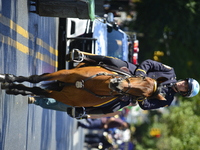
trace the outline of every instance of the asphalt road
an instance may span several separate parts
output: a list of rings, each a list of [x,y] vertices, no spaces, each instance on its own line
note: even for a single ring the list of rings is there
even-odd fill
[[[30,5],[30,2],[26,0],[0,0],[0,73],[5,73],[28,76],[34,74],[39,74],[56,71],[58,66],[58,60],[57,62],[58,52],[57,48],[58,46],[58,18],[48,17],[43,17],[33,13],[28,12],[35,9],[35,7]],[[0,89],[0,150],[81,150],[83,146],[84,135],[81,129],[76,130],[76,125],[77,121],[71,118],[64,112],[60,112],[51,110],[43,109],[40,107],[33,104],[28,104],[27,100],[27,96],[15,96],[7,95],[4,91]]]

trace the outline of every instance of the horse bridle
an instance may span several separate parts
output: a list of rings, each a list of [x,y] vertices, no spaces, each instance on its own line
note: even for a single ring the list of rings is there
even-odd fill
[[[128,78],[130,77],[128,76],[120,78],[114,78],[110,79],[110,83],[111,81],[114,85],[115,83],[118,84],[123,80],[126,80],[128,84],[128,87],[126,91],[121,90],[117,88],[116,89],[116,85],[114,90],[112,87],[108,87],[113,91],[111,92],[117,92],[122,95],[128,95],[126,94],[132,95],[128,93],[131,88],[131,84]]]
[[[97,97],[101,98],[104,99],[102,98],[114,97],[126,94],[127,96],[129,89],[130,91],[131,86],[130,81],[128,79],[129,76],[124,77],[124,75],[118,74],[109,74],[105,72],[100,72],[102,73],[98,73],[83,80],[76,81],[75,83],[69,83],[67,82],[60,84],[66,86],[74,85],[76,88],[85,90],[86,91],[96,96]],[[98,76],[110,76],[114,77],[111,79],[118,79],[123,80],[125,79],[128,83],[128,88],[125,92],[121,90],[117,89],[119,90],[116,90],[117,93],[118,91],[119,95],[113,95],[111,94],[115,91],[113,90],[111,88],[112,92],[111,90],[110,95],[100,95],[96,94],[88,89],[84,87],[84,83],[89,80]],[[118,77],[120,78],[117,78]]]
[[[153,95],[150,96],[152,97],[158,94],[159,91],[157,87],[157,81],[153,79],[154,80],[154,84]],[[141,102],[142,101],[143,101],[148,97],[142,96],[141,97],[137,97],[137,99],[136,100]]]
[[[120,80],[124,80],[125,79],[127,81],[128,85],[128,89],[125,91],[118,89],[119,90],[114,90],[121,94],[123,95],[125,95],[123,94],[132,96],[134,95],[132,95],[128,93],[131,88],[131,84],[128,77],[126,77]],[[157,89],[157,81],[153,79],[154,82],[153,95],[159,94],[156,92],[158,92]],[[135,97],[136,100],[141,101],[142,101],[148,97],[142,96],[133,96]],[[144,76],[143,78],[145,78]]]
[[[128,93],[129,92],[131,88],[131,84],[129,80],[130,79],[128,78],[132,76],[125,76],[120,74],[109,74],[105,72],[100,72],[102,73],[98,73],[83,80],[77,81],[74,83],[68,83],[66,82],[62,84],[62,85],[64,84],[65,86],[74,85],[76,88],[85,90],[86,91],[102,99],[104,98],[113,97],[124,95],[129,95],[133,97],[138,101],[142,101],[148,97],[140,96],[141,97],[135,96],[134,96]],[[96,94],[88,89],[84,87],[84,83],[89,80],[96,77],[99,76],[112,76],[113,78],[109,80],[115,80],[118,85],[120,81],[125,80],[127,81],[128,85],[128,87],[126,91],[121,90],[117,88],[116,89],[112,89],[110,88],[111,90],[110,95],[100,95]],[[157,89],[157,83],[155,79],[154,82],[154,88],[153,92],[155,93]],[[116,92],[120,94],[118,95],[112,95],[113,92]]]

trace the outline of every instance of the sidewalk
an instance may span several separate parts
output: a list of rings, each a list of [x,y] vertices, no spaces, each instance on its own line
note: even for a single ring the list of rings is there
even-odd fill
[[[85,137],[84,129],[80,128],[77,129],[77,121],[75,118],[74,120],[73,135],[73,150],[83,150],[84,144],[84,135]]]

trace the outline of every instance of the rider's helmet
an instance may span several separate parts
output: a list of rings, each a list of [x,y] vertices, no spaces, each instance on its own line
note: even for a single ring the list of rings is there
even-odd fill
[[[187,98],[192,97],[193,97],[197,95],[200,89],[199,88],[199,84],[195,79],[189,78],[184,79],[188,82],[188,91],[186,92],[180,92],[181,95],[185,97],[189,97]]]

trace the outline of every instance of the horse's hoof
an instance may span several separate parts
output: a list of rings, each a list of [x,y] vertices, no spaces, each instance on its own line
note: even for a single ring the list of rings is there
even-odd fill
[[[0,74],[0,82],[9,82],[10,83],[15,81],[16,77],[15,75],[11,74]]]
[[[0,82],[5,82],[5,74],[0,74]]]
[[[1,83],[1,89],[8,89],[10,84],[6,82],[5,83]]]

